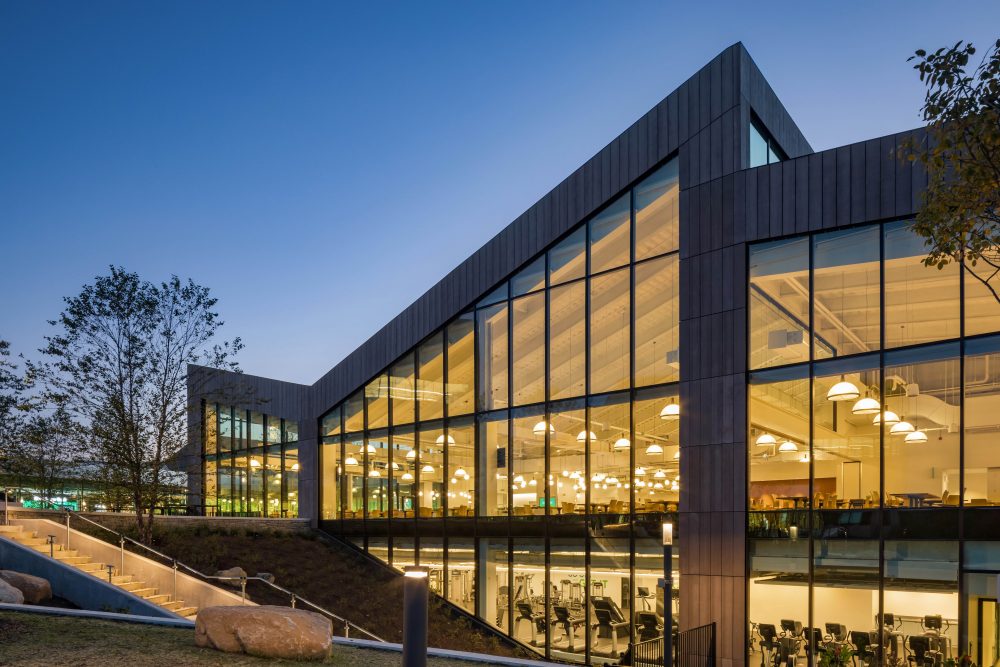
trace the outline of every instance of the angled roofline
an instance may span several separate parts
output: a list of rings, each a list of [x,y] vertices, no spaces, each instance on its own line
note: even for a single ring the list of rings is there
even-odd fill
[[[669,157],[680,156],[681,190],[749,167],[748,129],[752,110],[790,158],[813,151],[741,42],[725,49],[639,119],[343,359],[312,385],[311,410],[317,416],[336,404],[429,335],[474,304],[509,275]]]

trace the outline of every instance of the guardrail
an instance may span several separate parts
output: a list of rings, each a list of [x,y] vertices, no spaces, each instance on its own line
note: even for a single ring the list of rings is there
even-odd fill
[[[121,556],[121,567],[120,571],[124,571],[125,551],[126,542],[172,564],[174,574],[174,595],[176,599],[177,572],[183,570],[207,582],[220,581],[239,582],[243,601],[246,601],[246,589],[248,581],[258,581],[289,598],[291,608],[297,608],[297,604],[302,604],[342,625],[344,629],[344,637],[349,637],[352,629],[380,643],[386,641],[373,633],[305,598],[290,590],[276,584],[266,578],[255,576],[230,577],[205,574],[194,568],[143,543],[68,509],[54,506],[65,513],[66,543],[68,548],[71,526],[71,518],[75,518],[113,535],[117,538]]]

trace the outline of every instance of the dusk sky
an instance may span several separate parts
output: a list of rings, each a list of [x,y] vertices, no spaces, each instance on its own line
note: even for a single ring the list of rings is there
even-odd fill
[[[936,48],[964,38],[984,47],[998,36],[1000,2],[732,3],[614,2],[237,2],[61,2],[5,0],[0,7],[0,332],[16,352],[33,357],[65,297],[115,263],[157,282],[174,273],[211,287],[225,322],[224,337],[241,336],[247,346],[239,361],[246,372],[306,383],[314,381],[720,51],[741,40],[816,150],[916,127],[924,90],[906,59],[916,48]]]

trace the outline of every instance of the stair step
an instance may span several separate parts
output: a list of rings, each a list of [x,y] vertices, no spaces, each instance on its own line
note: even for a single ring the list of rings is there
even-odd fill
[[[119,586],[133,582],[133,575],[114,575],[112,578],[112,584]]]
[[[90,563],[85,563],[76,565],[77,568],[85,572],[99,574],[106,570],[103,563],[88,562]]]
[[[135,595],[140,597],[147,598],[157,594],[157,589],[153,587],[148,587],[146,588],[141,588],[130,591]]]
[[[55,559],[61,562],[72,565],[84,565],[90,563],[92,559],[90,556],[61,556],[56,553]]]
[[[66,550],[64,549],[56,549],[54,551],[56,559],[65,558],[71,558],[79,556],[79,552],[75,549]]]
[[[145,582],[137,581],[133,581],[122,584],[117,585],[124,590],[132,592],[146,588]]]
[[[144,597],[146,600],[162,606],[163,605],[170,602],[171,595],[167,594],[157,594]]]
[[[39,538],[22,535],[14,535],[13,539],[18,543],[29,546],[40,545],[45,545],[47,549],[47,543],[45,538]]]
[[[184,601],[176,600],[178,601],[170,601],[159,603],[159,605],[167,609],[175,612],[180,609],[184,607]]]
[[[192,617],[196,615],[198,610],[197,607],[182,607],[182,608],[174,610],[174,613],[184,617]]]
[[[23,527],[19,525],[0,525],[0,534],[20,533],[23,531]]]

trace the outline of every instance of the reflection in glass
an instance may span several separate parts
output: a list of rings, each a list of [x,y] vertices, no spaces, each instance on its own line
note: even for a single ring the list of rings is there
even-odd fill
[[[813,311],[815,358],[836,357],[877,350],[880,344],[880,308],[879,225],[815,235],[813,239],[813,288],[814,292]]]
[[[679,380],[679,286],[678,259],[676,254],[636,265],[635,272],[635,386],[642,386]]]
[[[503,303],[477,311],[477,342],[479,350],[478,358],[481,365],[479,376],[479,406],[487,411],[508,406],[508,325],[507,304]]]
[[[385,374],[381,374],[365,386],[365,395],[367,406],[367,429],[373,429],[384,428],[388,426],[389,418],[389,377]]]
[[[340,436],[323,437],[320,451],[321,471],[320,496],[320,520],[332,520],[340,518],[340,478],[342,471],[342,463],[340,455],[341,445]]]
[[[584,277],[586,270],[586,227],[581,227],[553,247],[548,253],[549,273],[549,279],[550,285],[555,285]]]
[[[591,349],[590,392],[597,393],[628,388],[630,375],[630,276],[627,268],[591,279],[590,314]]]
[[[922,264],[927,252],[923,238],[914,233],[908,221],[884,225],[885,335],[886,347],[897,347],[957,337],[959,333],[959,267],[952,262],[942,269]]]
[[[477,615],[501,631],[510,634],[510,606],[512,583],[510,577],[508,542],[507,537],[480,538],[480,548],[477,581],[482,591],[479,597],[479,605]]]
[[[575,283],[554,288],[549,291],[550,343],[550,398],[554,400],[575,396],[580,396],[585,393],[586,373],[586,287],[583,280]]]
[[[626,193],[589,222],[590,240],[590,273],[594,274],[628,264],[630,257],[630,196]]]
[[[447,328],[448,359],[447,378],[447,396],[448,414],[452,416],[472,413],[474,411],[475,383],[474,313],[464,313]]]
[[[511,296],[516,297],[545,288],[545,258],[543,255],[524,268],[511,279]]]
[[[422,344],[418,349],[417,353],[419,366],[418,371],[417,389],[419,408],[419,419],[422,421],[443,418],[444,402],[444,384],[443,335],[439,331]]]
[[[416,388],[414,355],[410,352],[394,364],[390,370],[389,376],[392,407],[392,421],[394,425],[398,425],[412,423],[415,418],[415,408]]]
[[[359,391],[348,398],[344,405],[344,428],[347,433],[355,433],[364,430],[364,395],[362,391]]]
[[[217,405],[213,403],[206,403],[205,408],[203,421],[204,427],[204,447],[203,452],[206,454],[214,454],[218,451],[219,423],[219,418]]]
[[[809,360],[808,332],[809,328],[809,276],[809,243],[806,237],[791,240],[751,245],[749,259],[750,289],[749,298],[750,320],[750,368],[759,368],[800,362]]]
[[[514,405],[520,405],[539,402],[545,400],[545,294],[538,293],[516,299],[511,302],[513,333],[513,369],[512,382]]]
[[[679,207],[679,180],[678,159],[673,159],[636,186],[635,191],[635,257],[637,261],[678,249]]]

